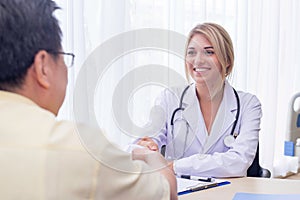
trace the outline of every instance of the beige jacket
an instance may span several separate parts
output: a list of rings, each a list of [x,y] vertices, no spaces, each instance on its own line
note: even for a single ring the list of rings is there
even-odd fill
[[[0,91],[0,199],[40,199],[70,200],[83,199],[149,199],[153,200],[162,199],[169,199],[169,185],[165,178],[155,171],[149,171],[146,164],[140,161],[132,161],[131,156],[115,147],[109,142],[101,131],[89,129],[83,126],[76,126],[72,123],[64,121],[57,121],[54,115],[46,110],[42,109],[30,100],[22,96],[12,93]]]

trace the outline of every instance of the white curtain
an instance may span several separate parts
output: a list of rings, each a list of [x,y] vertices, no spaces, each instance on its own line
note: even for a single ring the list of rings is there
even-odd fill
[[[285,175],[290,169],[284,161],[284,143],[288,129],[289,102],[294,93],[300,92],[300,84],[299,80],[300,72],[300,34],[300,1],[296,0],[187,0],[128,0],[124,1],[112,0],[75,0],[55,0],[63,8],[57,14],[63,28],[63,42],[65,51],[73,51],[76,56],[75,66],[69,70],[69,82],[67,96],[58,118],[74,119],[73,94],[78,74],[85,73],[80,70],[91,53],[108,40],[123,33],[143,28],[156,28],[170,30],[186,35],[196,24],[209,21],[218,23],[224,27],[232,37],[235,49],[235,64],[232,76],[229,80],[236,89],[246,91],[254,94],[261,100],[263,113],[260,136],[260,162],[262,166],[271,170],[273,176]],[[115,87],[122,78],[133,69],[139,66],[150,64],[164,65],[184,75],[182,59],[163,51],[149,49],[140,49],[134,52],[129,52],[112,61],[102,77],[86,77],[85,86],[89,88],[91,83],[97,85],[93,97],[83,92],[81,101],[84,105],[77,120],[89,123],[94,120],[89,116],[95,115],[97,124],[106,130],[108,136],[112,141],[121,146],[125,145],[133,139],[131,135],[124,134],[115,123],[112,113],[112,98]],[[153,102],[161,87],[150,85],[136,91],[128,102],[129,115],[135,124],[142,125],[147,122],[150,106]]]

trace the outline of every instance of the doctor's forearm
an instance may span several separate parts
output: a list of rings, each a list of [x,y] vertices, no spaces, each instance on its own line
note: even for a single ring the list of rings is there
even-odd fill
[[[195,155],[178,160],[174,161],[174,170],[176,174],[180,175],[185,174],[199,176],[225,177],[236,177],[245,176],[248,165],[246,162],[244,162],[239,158],[234,159],[222,158],[206,154],[204,155]]]

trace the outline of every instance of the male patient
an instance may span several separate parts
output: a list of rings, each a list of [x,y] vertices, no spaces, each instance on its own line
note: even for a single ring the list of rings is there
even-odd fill
[[[70,122],[56,120],[55,118],[64,100],[67,82],[67,67],[63,56],[71,56],[74,60],[74,55],[64,53],[61,44],[61,31],[57,20],[52,13],[58,8],[52,0],[0,0],[0,152],[0,199],[61,199],[65,200],[92,199],[177,199],[176,188],[176,179],[168,167],[163,167],[166,161],[158,154],[136,154],[132,156],[114,148],[105,138],[100,130],[94,130],[77,126]],[[99,154],[95,156],[99,161],[93,158],[82,146],[76,131],[84,131],[80,134],[95,136],[95,140],[100,139],[99,146],[93,146]]]

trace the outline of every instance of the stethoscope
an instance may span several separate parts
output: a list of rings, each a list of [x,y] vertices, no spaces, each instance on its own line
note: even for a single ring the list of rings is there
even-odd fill
[[[234,92],[236,98],[237,106],[237,110],[234,123],[232,127],[232,129],[230,135],[225,136],[224,141],[224,145],[228,147],[231,147],[235,140],[238,135],[239,134],[234,132],[237,124],[240,112],[240,100],[238,95],[235,89],[233,88],[232,88]],[[174,122],[176,122],[176,120],[174,121],[175,116],[177,112],[182,111],[186,110],[185,109],[183,106],[183,99],[187,91],[190,87],[193,84],[190,84],[184,89],[181,95],[179,105],[173,112],[171,116],[171,122],[170,120],[172,138],[173,140],[173,152],[175,156],[174,136]],[[188,121],[183,118],[181,120],[185,121],[186,127],[186,132],[185,137],[183,151],[184,149],[182,156],[180,157],[183,157],[184,152],[186,148],[187,139],[189,132],[189,125]]]

